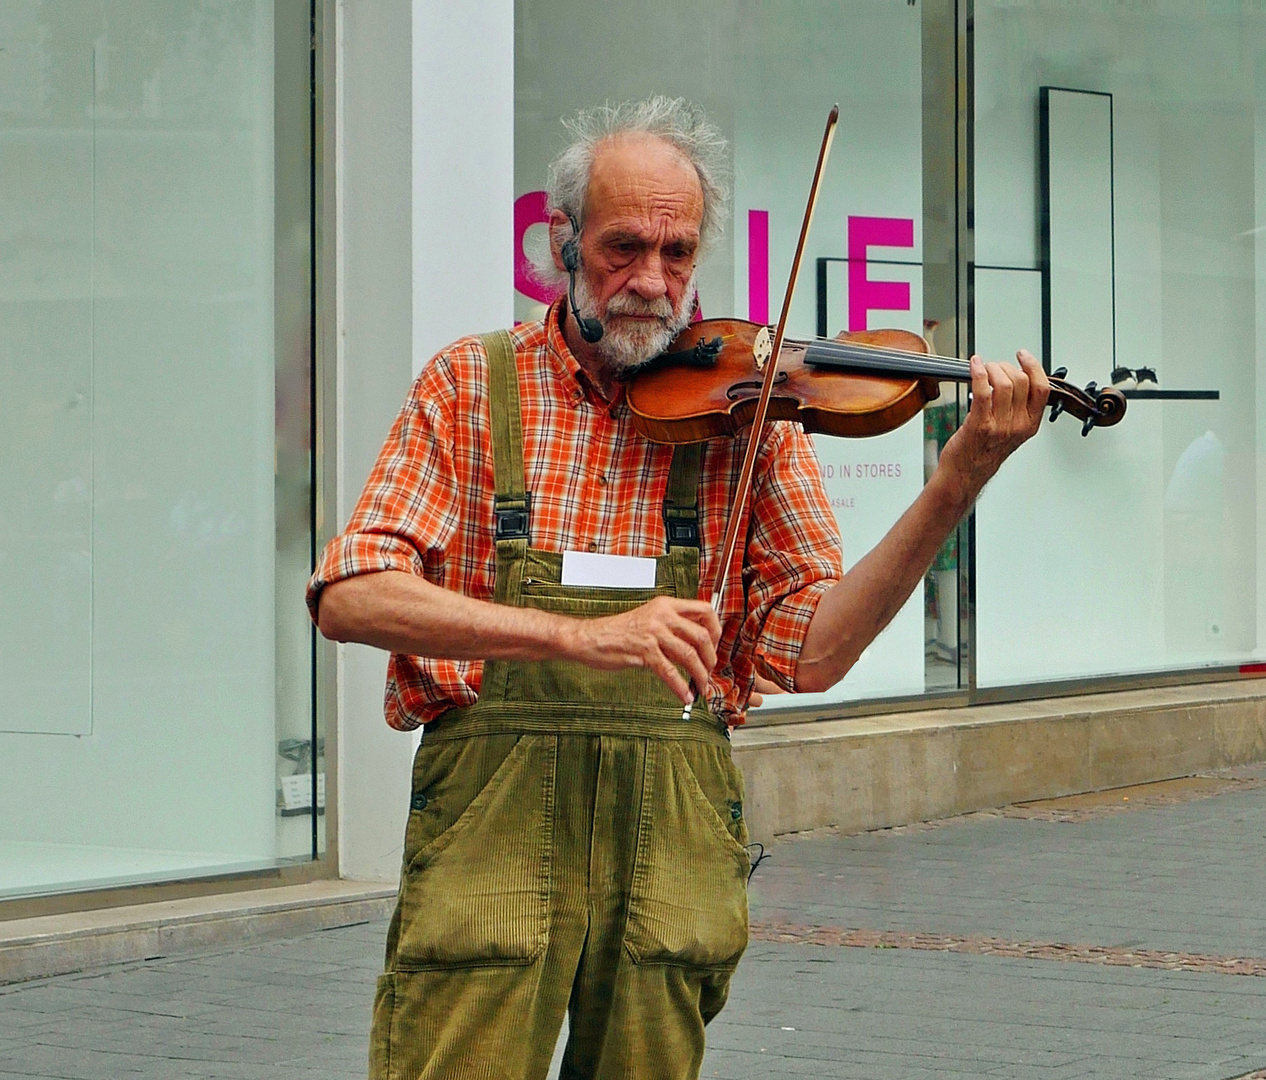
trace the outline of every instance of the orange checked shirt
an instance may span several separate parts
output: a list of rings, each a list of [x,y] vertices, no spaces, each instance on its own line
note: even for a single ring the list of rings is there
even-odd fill
[[[435,584],[484,601],[493,596],[495,557],[487,359],[480,339],[462,338],[433,358],[420,373],[382,449],[344,533],[327,544],[308,587],[307,601],[314,619],[322,587],[350,576],[387,570],[417,573]],[[527,488],[532,492],[531,543],[534,548],[652,557],[667,550],[662,508],[673,448],[650,443],[636,432],[622,394],[613,403],[602,399],[565,344],[557,303],[542,322],[522,324],[513,331],[520,386]],[[731,725],[742,721],[755,666],[786,689],[794,689],[798,653],[819,599],[842,572],[839,538],[810,440],[796,424],[770,423],[757,463],[751,518],[742,564],[736,556],[723,598],[718,662],[708,692],[712,711]],[[450,707],[472,705],[479,692],[483,662],[392,655],[384,704],[389,725],[404,731],[428,723]],[[707,588],[732,504],[745,443],[742,438],[711,440],[703,453],[699,495],[701,546],[700,582]]]

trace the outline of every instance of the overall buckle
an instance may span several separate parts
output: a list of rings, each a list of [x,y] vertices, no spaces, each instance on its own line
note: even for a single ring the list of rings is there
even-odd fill
[[[521,496],[506,496],[494,495],[495,540],[530,539],[531,492],[526,492]]]
[[[668,546],[700,548],[700,541],[697,510],[692,507],[677,507],[666,500],[664,506],[664,514],[665,530]]]

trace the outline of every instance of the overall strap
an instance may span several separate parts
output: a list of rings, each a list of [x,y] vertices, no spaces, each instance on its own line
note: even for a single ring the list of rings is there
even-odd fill
[[[698,488],[701,466],[703,443],[675,445],[665,495],[663,509],[667,546],[670,551],[674,548],[700,548],[698,505]]]
[[[481,335],[489,363],[490,416],[494,474],[495,540],[499,541],[522,541],[524,549],[530,537],[531,494],[526,489],[518,375],[512,338],[506,330],[500,330]]]
[[[694,600],[699,594],[700,538],[698,506],[698,490],[703,447],[702,443],[675,446],[666,489],[663,509],[667,550],[665,558],[676,596]]]

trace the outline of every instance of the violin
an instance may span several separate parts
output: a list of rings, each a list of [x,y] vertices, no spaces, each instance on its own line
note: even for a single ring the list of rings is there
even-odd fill
[[[934,356],[919,336],[895,329],[842,335],[834,341],[793,342],[785,338],[791,303],[839,114],[838,104],[829,111],[778,322],[771,338],[768,327],[740,320],[704,320],[684,330],[667,351],[634,376],[625,394],[635,425],[650,440],[669,443],[694,442],[751,428],[739,473],[733,507],[715,563],[710,605],[719,613],[727,574],[746,524],[761,432],[766,418],[799,420],[810,431],[856,436],[878,434],[898,427],[939,395],[940,380],[971,381],[966,361]],[[1064,410],[1083,419],[1083,432],[1118,422],[1125,413],[1125,397],[1114,389],[1077,391],[1063,381],[1063,371],[1054,374],[1052,420]],[[681,716],[688,720],[692,704],[687,703]]]
[[[938,397],[940,382],[971,382],[968,362],[932,354],[924,338],[904,330],[884,329],[840,334],[835,339],[783,340],[765,418],[798,421],[806,432],[846,437],[869,437],[900,427]],[[637,371],[625,392],[635,428],[649,440],[660,443],[688,443],[737,434],[754,421],[773,345],[769,327],[738,319],[708,319],[690,325],[667,350]],[[1121,391],[1092,383],[1081,390],[1067,382],[1062,368],[1051,375],[1050,420],[1064,412],[1082,421],[1082,434],[1120,422],[1127,408]]]

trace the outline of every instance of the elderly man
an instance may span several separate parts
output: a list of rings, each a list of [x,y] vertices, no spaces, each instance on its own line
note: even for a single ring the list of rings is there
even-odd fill
[[[576,139],[551,168],[551,267],[560,282],[575,279],[577,311],[558,301],[542,322],[456,342],[430,361],[413,386],[345,532],[325,549],[308,598],[323,634],[390,650],[386,718],[396,728],[426,727],[414,767],[401,888],[374,1010],[370,1071],[374,1077],[544,1077],[565,1013],[570,1019],[563,1077],[697,1077],[703,1058],[705,1025],[721,1008],[748,934],[742,780],[729,758],[728,727],[741,719],[757,673],[789,690],[821,691],[840,679],[913,591],[942,542],[1004,459],[1037,429],[1049,387],[1040,366],[1025,352],[1018,368],[972,363],[974,404],[921,494],[878,547],[842,576],[839,541],[809,439],[792,423],[770,424],[763,438],[749,530],[718,617],[695,593],[720,543],[741,461],[742,439],[676,449],[649,443],[634,431],[621,391],[626,372],[663,350],[693,314],[695,268],[723,215],[722,140],[701,113],[683,102],[658,99],[583,113],[570,127]]]

